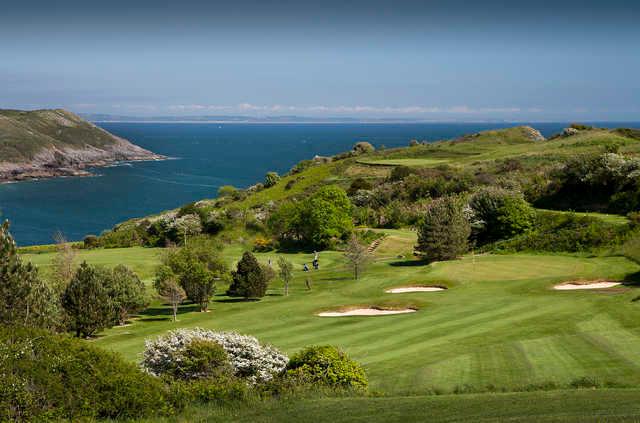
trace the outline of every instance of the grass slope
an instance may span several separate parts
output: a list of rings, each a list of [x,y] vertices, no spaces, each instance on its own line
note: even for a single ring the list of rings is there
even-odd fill
[[[254,404],[250,407],[211,406],[190,408],[181,417],[158,420],[164,422],[254,422],[259,423],[295,421],[299,423],[311,422],[316,423],[328,422],[333,423],[352,422],[381,423],[430,422],[569,422],[577,423],[598,422],[640,422],[640,390],[584,390],[495,394],[392,397],[370,398],[328,398],[311,400],[275,401]]]
[[[275,282],[267,297],[258,302],[243,302],[217,294],[208,313],[199,313],[190,305],[183,306],[177,325],[170,321],[167,307],[157,302],[130,326],[108,330],[93,342],[124,354],[130,361],[138,360],[146,338],[156,336],[176,327],[200,327],[251,334],[290,353],[311,344],[335,344],[343,348],[366,366],[373,388],[391,395],[420,394],[436,391],[449,392],[466,384],[476,390],[484,390],[490,385],[503,389],[517,389],[530,384],[553,382],[563,385],[584,376],[624,386],[640,384],[640,331],[638,304],[630,301],[638,293],[630,287],[600,291],[555,291],[550,289],[555,283],[579,279],[621,279],[640,270],[639,266],[621,257],[588,257],[565,255],[493,255],[469,256],[457,261],[437,263],[427,266],[393,258],[398,254],[406,254],[414,241],[415,234],[407,231],[392,231],[377,250],[380,260],[369,268],[361,280],[355,282],[344,267],[340,252],[321,252],[321,271],[310,273],[313,283],[312,291],[305,290],[302,263],[312,260],[309,254],[289,254],[287,258],[297,265],[290,297],[282,297],[280,284]],[[318,311],[353,305],[419,307],[417,314],[378,317],[321,318],[315,315]],[[149,269],[157,262],[156,250],[89,250],[82,258],[95,263],[122,262]],[[385,288],[417,283],[447,285],[449,290],[433,293],[385,294]],[[230,264],[240,257],[241,247],[231,247],[223,252]],[[275,253],[257,254],[262,262],[276,257]],[[51,255],[41,254],[34,258],[43,264]]]

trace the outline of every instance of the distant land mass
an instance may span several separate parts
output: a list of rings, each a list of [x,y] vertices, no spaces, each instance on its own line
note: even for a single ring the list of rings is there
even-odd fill
[[[441,119],[435,120],[421,119],[417,118],[387,117],[374,118],[356,117],[314,117],[290,115],[264,116],[229,115],[204,115],[182,116],[161,115],[157,116],[135,116],[104,114],[81,114],[82,117],[90,121],[105,123],[112,122],[141,123],[261,123],[265,124],[272,123],[292,124],[299,123],[311,123],[315,124],[326,123],[332,124],[349,123],[444,123],[449,122]],[[499,119],[493,119],[491,120],[483,120],[480,122],[493,123],[506,123],[507,121]],[[450,120],[454,123],[458,120]]]
[[[144,149],[106,131],[68,111],[59,109],[26,111],[0,109],[0,182],[13,181],[61,176],[89,176],[87,168],[105,166],[118,162],[132,161],[161,160],[167,158]]]

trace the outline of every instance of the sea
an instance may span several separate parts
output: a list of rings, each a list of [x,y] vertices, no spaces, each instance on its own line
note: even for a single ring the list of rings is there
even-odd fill
[[[411,139],[432,141],[451,138],[484,130],[514,126],[514,123],[372,123],[323,124],[171,123],[95,123],[102,128],[156,153],[172,158],[165,161],[122,163],[110,167],[93,169],[94,177],[69,177],[0,184],[0,219],[10,219],[12,233],[20,246],[52,243],[54,234],[59,231],[69,240],[79,240],[88,234],[98,234],[125,220],[171,209],[196,200],[215,197],[219,186],[228,185],[244,188],[262,181],[266,172],[273,171],[283,174],[299,161],[319,155],[330,155],[349,150],[357,141],[367,141],[378,147],[406,146]],[[568,122],[552,123],[528,123],[547,136],[561,131]],[[640,123],[617,123],[597,122],[599,127],[640,127]]]

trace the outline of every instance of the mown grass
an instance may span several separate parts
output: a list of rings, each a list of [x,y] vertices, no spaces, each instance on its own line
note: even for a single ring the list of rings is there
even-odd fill
[[[264,299],[257,302],[238,301],[217,293],[208,313],[199,313],[190,305],[183,305],[177,325],[170,321],[168,308],[157,301],[129,326],[108,330],[92,342],[124,354],[129,360],[137,361],[145,340],[177,327],[201,327],[219,330],[233,330],[253,335],[290,353],[311,344],[336,344],[366,366],[373,390],[391,395],[422,394],[430,392],[451,392],[462,387],[476,391],[495,388],[514,389],[531,384],[555,383],[563,387],[584,376],[619,386],[634,386],[640,384],[640,331],[638,303],[630,302],[638,293],[633,287],[596,291],[553,291],[552,286],[559,282],[581,279],[605,279],[620,280],[640,270],[640,266],[622,257],[597,257],[532,254],[466,256],[461,260],[424,265],[415,261],[395,257],[406,253],[415,238],[415,232],[384,230],[390,234],[376,251],[380,260],[370,266],[362,279],[355,281],[344,266],[340,252],[327,251],[320,254],[321,270],[307,274],[301,271],[302,263],[311,261],[311,254],[287,254],[295,264],[295,277],[290,296],[283,297],[281,283],[275,282]],[[150,270],[157,263],[158,251],[152,249],[88,250],[81,258],[94,263],[124,263]],[[353,305],[368,305],[392,307],[418,307],[418,313],[379,317],[320,318],[315,315],[319,311]],[[430,293],[386,294],[385,288],[411,284],[437,284],[449,287],[446,291]],[[224,250],[224,257],[231,264],[240,257],[243,248],[236,246]],[[261,262],[277,258],[277,253],[259,253]],[[307,290],[303,280],[309,275],[313,289]],[[32,257],[44,265],[47,254]]]

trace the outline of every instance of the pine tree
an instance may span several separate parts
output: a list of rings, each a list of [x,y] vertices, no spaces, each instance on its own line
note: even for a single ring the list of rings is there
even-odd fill
[[[264,271],[253,254],[249,252],[245,252],[237,265],[237,270],[232,272],[233,281],[227,293],[230,296],[244,297],[245,299],[254,298],[260,298],[265,296],[268,285],[268,278]]]
[[[83,336],[87,337],[102,329],[112,326],[114,322],[114,304],[110,297],[109,280],[109,272],[93,267],[83,262],[77,270],[74,276],[64,292],[62,298],[62,304],[70,319],[70,328],[75,331],[77,337]]]
[[[471,231],[470,223],[464,211],[465,203],[460,197],[451,196],[438,199],[431,204],[419,227],[417,251],[426,259],[430,261],[453,260],[468,251],[468,241]]]
[[[24,264],[18,256],[15,242],[9,231],[9,222],[5,221],[0,227],[0,323],[13,326],[20,326],[50,328],[56,328],[59,322],[59,305],[57,301],[57,297],[49,286],[38,277],[36,268],[30,263]]]

